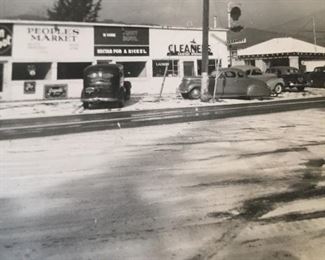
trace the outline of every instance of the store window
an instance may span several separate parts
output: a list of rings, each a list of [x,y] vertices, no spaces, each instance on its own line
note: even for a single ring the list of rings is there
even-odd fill
[[[209,76],[213,71],[215,71],[217,67],[221,68],[222,67],[222,63],[221,59],[209,59],[208,64],[208,72]],[[202,60],[197,60],[197,65],[198,75],[201,75],[202,69]]]
[[[179,74],[178,65],[179,61],[177,60],[154,60],[153,63],[153,77],[163,77],[165,73],[166,72],[166,76],[173,77],[177,77]],[[167,68],[167,72],[166,70],[166,66]]]
[[[88,66],[92,64],[91,62],[82,62],[80,63],[75,62],[71,63],[58,63],[57,70],[57,79],[82,79],[83,77],[83,70]]]
[[[117,64],[119,64],[123,65],[124,75],[126,77],[146,77],[146,62],[117,62]]]
[[[51,63],[13,63],[12,66],[12,80],[43,80],[50,79],[51,77]]]

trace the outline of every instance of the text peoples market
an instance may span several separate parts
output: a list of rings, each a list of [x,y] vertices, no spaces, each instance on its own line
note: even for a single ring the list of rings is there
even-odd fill
[[[37,41],[45,41],[66,42],[76,42],[76,39],[79,34],[80,33],[78,29],[64,28],[47,27],[43,28],[37,27],[29,27],[27,31],[28,31],[29,36],[30,34],[32,40]]]

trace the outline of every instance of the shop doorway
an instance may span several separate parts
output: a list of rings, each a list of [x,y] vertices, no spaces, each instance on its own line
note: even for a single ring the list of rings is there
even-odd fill
[[[3,74],[4,67],[4,64],[2,63],[0,63],[0,92],[4,91],[3,90],[3,76],[4,72]]]
[[[194,61],[185,61],[184,60],[183,65],[184,76],[195,76]]]

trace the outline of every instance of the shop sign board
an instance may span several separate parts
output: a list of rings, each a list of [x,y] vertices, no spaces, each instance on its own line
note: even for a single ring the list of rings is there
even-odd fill
[[[93,33],[93,27],[87,27],[66,26],[50,25],[32,25],[15,25],[14,30],[14,37],[13,56],[16,58],[21,58],[32,57],[36,59],[41,58],[60,60],[66,60],[70,61],[74,59],[79,60],[88,60],[92,59]]]
[[[95,45],[94,52],[95,56],[149,56],[149,28],[127,27],[111,27],[95,26],[94,31],[94,41]]]
[[[187,43],[175,44],[170,44],[168,47],[167,57],[168,56],[201,56],[202,54],[202,44],[196,43],[198,42],[194,39]],[[214,55],[213,54],[209,45],[208,52],[208,54],[210,55]]]
[[[13,25],[11,24],[0,24],[0,56],[11,56],[12,48],[12,43],[13,33],[13,29],[12,31]]]
[[[154,28],[150,30],[150,45],[151,43],[150,56],[154,59],[168,58],[179,59],[177,58],[184,59],[190,56],[192,60],[193,59],[199,59],[200,56],[202,56],[202,31],[198,30],[191,30],[169,29]],[[211,32],[210,34],[209,41],[209,45],[208,53],[210,57],[226,58],[228,54],[227,47],[223,42],[217,41],[211,37]],[[226,40],[226,32],[212,32],[218,35],[222,39]]]

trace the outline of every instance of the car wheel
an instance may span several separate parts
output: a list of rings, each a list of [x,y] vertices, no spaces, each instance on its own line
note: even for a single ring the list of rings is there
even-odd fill
[[[83,102],[83,107],[84,109],[88,109],[89,107],[89,103],[87,102]]]
[[[276,86],[274,88],[274,93],[277,95],[279,95],[281,92],[282,94],[283,88],[282,84],[276,84]]]
[[[188,99],[189,98],[188,93],[181,93],[181,95],[183,98],[184,99]]]
[[[304,88],[304,86],[300,86],[296,88],[299,89],[297,90],[301,92],[304,91],[305,86]]]
[[[195,88],[191,90],[188,94],[189,98],[192,99],[199,99],[201,95],[201,92],[199,88]]]

